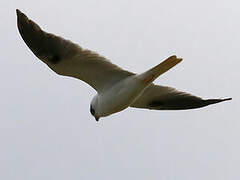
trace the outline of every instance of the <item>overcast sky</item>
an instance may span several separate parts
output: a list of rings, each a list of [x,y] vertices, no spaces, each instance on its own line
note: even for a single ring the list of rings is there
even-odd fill
[[[157,1],[123,0],[115,1],[111,0],[45,1],[20,1],[2,0],[0,4],[0,47],[1,51],[0,58],[1,63],[0,70],[1,91],[0,98],[0,179],[9,180],[64,180],[68,179],[75,180],[130,180],[134,179],[143,180],[235,180],[240,178],[239,166],[240,160],[240,122],[239,115],[240,69],[239,45],[240,39],[239,2],[235,0],[180,0]],[[184,111],[154,111],[128,108],[124,111],[101,119],[98,124],[89,113],[89,105],[92,98],[96,93],[91,87],[79,80],[67,77],[58,76],[32,54],[21,38],[16,28],[16,8],[20,9],[47,31],[64,37],[78,43],[83,47],[96,51],[125,69],[139,73],[159,63],[169,56],[175,54],[184,59],[181,63],[157,79],[154,83],[171,86],[205,98],[216,98],[233,97],[231,101],[210,106],[200,109]]]

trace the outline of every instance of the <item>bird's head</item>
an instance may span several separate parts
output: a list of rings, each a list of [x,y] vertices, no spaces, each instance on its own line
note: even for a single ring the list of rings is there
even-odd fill
[[[98,121],[100,117],[99,118],[98,111],[98,96],[96,95],[92,100],[90,106],[90,112],[92,115],[93,116],[94,116],[96,121]]]

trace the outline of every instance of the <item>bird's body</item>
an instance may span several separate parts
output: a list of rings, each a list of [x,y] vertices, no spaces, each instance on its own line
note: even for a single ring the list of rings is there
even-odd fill
[[[136,74],[122,69],[96,53],[84,49],[68,40],[62,38],[49,33],[44,32],[40,27],[17,9],[18,23],[18,29],[23,39],[27,45],[37,57],[50,67],[55,72],[61,75],[74,77],[86,82],[98,92],[91,102],[90,112],[97,120],[101,117],[104,117],[123,110],[128,107],[143,108],[161,110],[176,110],[197,108],[224,101],[232,99],[231,98],[223,99],[209,99],[205,100],[201,98],[182,92],[176,90],[172,88],[163,86],[156,85],[151,82],[183,60],[173,55],[158,65],[141,74]]]
[[[96,109],[97,109],[95,116],[98,117],[103,117],[121,111],[130,106],[130,105],[141,93],[147,86],[148,85],[143,84],[138,80],[137,76],[133,75],[123,80],[116,84],[112,87],[105,91],[101,93],[98,93],[94,99],[93,98],[92,104],[96,103],[95,108]]]

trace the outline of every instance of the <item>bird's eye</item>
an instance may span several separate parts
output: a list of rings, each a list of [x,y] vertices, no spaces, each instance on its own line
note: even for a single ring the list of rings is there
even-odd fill
[[[90,108],[90,112],[94,117],[95,111],[92,106],[91,104]]]

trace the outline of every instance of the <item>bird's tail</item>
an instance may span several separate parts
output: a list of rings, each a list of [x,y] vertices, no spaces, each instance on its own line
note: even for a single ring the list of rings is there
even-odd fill
[[[181,58],[177,58],[175,55],[168,58],[164,61],[156,66],[147,71],[143,73],[138,75],[139,77],[144,83],[149,84],[151,83],[162,74],[166,72],[176,65],[182,61],[182,59]]]

